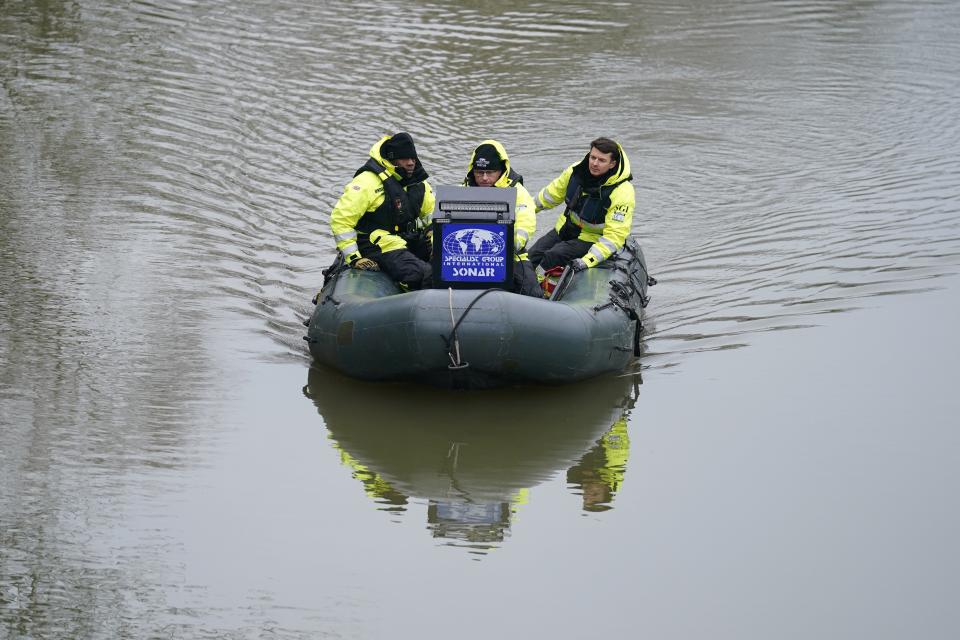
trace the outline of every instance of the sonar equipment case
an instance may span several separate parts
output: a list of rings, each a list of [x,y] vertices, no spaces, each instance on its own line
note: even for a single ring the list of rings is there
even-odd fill
[[[473,289],[504,288],[509,289],[512,285],[514,262],[514,234],[516,190],[512,188],[438,186],[436,194],[436,205],[433,217],[433,255],[431,260],[434,288]]]

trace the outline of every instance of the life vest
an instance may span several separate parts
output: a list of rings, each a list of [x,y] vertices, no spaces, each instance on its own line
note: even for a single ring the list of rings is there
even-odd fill
[[[384,190],[384,200],[377,208],[364,214],[357,223],[356,230],[360,233],[369,234],[379,228],[394,233],[408,232],[414,230],[424,199],[425,187],[422,179],[406,187],[380,163],[372,157],[367,162],[356,171],[354,177],[366,171],[373,172],[380,177]],[[415,172],[414,179],[418,177]]]
[[[507,187],[513,187],[518,184],[523,185],[523,177],[518,173],[511,168],[509,171],[507,182]]]
[[[615,187],[602,184],[586,188],[582,187],[583,180],[578,167],[571,174],[566,190],[565,197],[568,219],[579,227],[598,232],[603,230],[606,213],[612,201],[610,197]]]

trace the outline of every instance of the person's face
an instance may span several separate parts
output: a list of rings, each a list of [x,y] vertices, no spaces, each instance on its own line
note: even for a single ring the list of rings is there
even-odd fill
[[[582,503],[585,508],[593,507],[598,505],[609,504],[612,500],[612,494],[608,485],[599,480],[589,480],[582,483]]]
[[[493,186],[504,172],[501,170],[489,170],[473,169],[473,175],[478,187],[482,186],[486,187]]]
[[[416,160],[413,158],[399,158],[393,161],[393,162],[396,167],[401,170],[408,176],[412,175],[416,165]]]
[[[612,159],[613,153],[604,153],[592,146],[589,154],[588,163],[589,172],[593,176],[598,177],[604,174],[617,165],[617,161]]]

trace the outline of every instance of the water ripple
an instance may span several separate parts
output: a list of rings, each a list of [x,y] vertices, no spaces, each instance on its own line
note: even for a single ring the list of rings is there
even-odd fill
[[[760,322],[796,308],[874,292],[878,295],[956,268],[960,243],[954,208],[960,132],[955,111],[958,44],[948,35],[957,13],[948,7],[920,8],[896,2],[864,11],[827,3],[753,1],[736,6],[660,2],[639,11],[630,3],[609,3],[601,12],[591,3],[352,3],[321,8],[283,2],[248,2],[240,12],[231,3],[142,2],[88,11],[83,20],[93,39],[71,32],[33,56],[12,56],[18,75],[5,75],[6,94],[15,108],[26,103],[20,90],[65,96],[79,85],[94,92],[85,109],[116,120],[114,140],[130,191],[118,197],[140,228],[161,239],[153,265],[183,282],[195,305],[242,316],[252,330],[272,338],[287,356],[303,357],[299,324],[333,247],[328,212],[370,144],[386,131],[412,130],[435,184],[460,181],[471,145],[492,134],[505,142],[532,189],[536,190],[579,154],[598,130],[620,137],[634,161],[639,198],[636,226],[660,283],[650,310],[648,342],[657,350],[678,326],[712,344],[746,339],[735,308],[769,309]],[[554,212],[540,216],[541,233],[552,224]],[[182,281],[203,273],[203,288]]]

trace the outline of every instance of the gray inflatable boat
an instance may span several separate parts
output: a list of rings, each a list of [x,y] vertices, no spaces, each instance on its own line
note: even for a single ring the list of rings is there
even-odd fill
[[[358,379],[420,382],[442,387],[470,389],[519,384],[556,384],[569,383],[624,369],[640,353],[643,309],[648,303],[647,288],[656,282],[649,275],[641,249],[633,238],[629,238],[622,250],[598,266],[576,273],[567,268],[549,299],[518,295],[498,288],[475,289],[437,288],[403,293],[385,273],[348,268],[340,258],[325,272],[325,284],[317,296],[305,339],[315,361]]]

